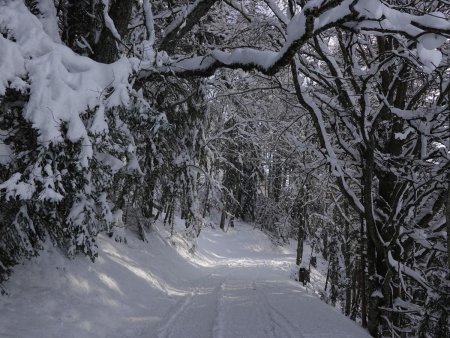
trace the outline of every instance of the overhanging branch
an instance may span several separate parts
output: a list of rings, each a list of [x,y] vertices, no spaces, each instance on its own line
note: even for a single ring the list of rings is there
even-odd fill
[[[416,16],[403,13],[399,13],[399,20],[396,15],[397,11],[381,3],[375,4],[376,0],[372,0],[375,7],[379,5],[383,12],[381,17],[375,12],[370,12],[363,6],[363,2],[356,0],[331,0],[318,7],[305,8],[291,19],[286,29],[286,40],[283,46],[277,51],[267,50],[261,50],[254,48],[240,48],[232,50],[214,50],[206,55],[173,60],[168,58],[161,66],[150,65],[144,66],[140,64],[137,80],[141,83],[158,76],[172,75],[181,77],[200,76],[211,76],[218,68],[241,69],[248,71],[255,70],[268,75],[276,74],[281,68],[287,66],[297,52],[308,40],[326,30],[338,26],[365,34],[377,34],[378,30],[386,34],[400,34],[413,40],[427,32],[433,32],[440,26],[445,33],[450,27],[449,19],[436,17],[433,22],[423,21],[421,16]],[[158,50],[173,51],[176,45],[175,40],[180,38],[185,34],[206,14],[216,1],[212,0],[198,0],[183,14],[178,16],[168,28],[164,37],[158,45]],[[422,27],[416,27],[419,21]]]
[[[277,73],[280,69],[288,64],[298,50],[312,37],[330,28],[337,26],[346,22],[357,20],[356,13],[349,10],[348,5],[344,3],[332,9],[317,10],[300,13],[291,21],[287,29],[287,40],[279,51],[264,51],[253,48],[239,48],[229,52],[227,51],[215,50],[207,55],[176,60],[162,66],[142,67],[139,72],[138,77],[141,82],[159,75],[173,75],[181,77],[198,76],[210,76],[219,68],[251,70],[257,70],[265,74],[270,75]],[[333,20],[328,21],[322,25],[317,25],[316,20],[322,15],[327,13],[332,10],[338,10],[342,15]]]

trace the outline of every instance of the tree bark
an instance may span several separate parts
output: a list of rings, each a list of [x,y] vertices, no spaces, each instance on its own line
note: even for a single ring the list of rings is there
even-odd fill
[[[298,232],[297,241],[298,241],[297,245],[296,264],[299,267],[302,262],[303,248],[304,228],[301,220],[299,220],[298,227]],[[300,219],[302,218],[300,215]]]
[[[362,325],[365,329],[367,326],[367,300],[366,279],[366,274],[365,270],[366,266],[365,251],[365,238],[364,223],[364,219],[365,218],[361,217],[360,238],[360,281],[361,303],[361,311]]]
[[[447,196],[446,215],[447,237],[447,264],[448,269],[447,274],[447,279],[450,280],[450,162],[446,165],[448,166],[447,171],[448,169],[447,180]],[[448,95],[447,106],[448,114],[447,123],[448,121],[448,126],[450,129],[450,92],[449,90]],[[450,149],[450,135],[448,135],[449,139],[448,141],[448,145],[447,149]],[[447,131],[450,133],[450,130]]]
[[[121,42],[116,40],[116,39],[108,28],[104,25],[97,43],[93,47],[94,52],[93,59],[99,62],[106,63],[111,63],[117,61],[119,57],[119,50],[117,46]],[[122,39],[128,34],[128,24],[130,21],[132,10],[133,1],[125,0],[114,0],[109,11],[109,15],[114,23],[115,27],[120,35]]]
[[[351,292],[351,263],[349,241],[350,236],[349,229],[349,225],[347,221],[342,218],[344,225],[344,231],[345,241],[342,245],[343,251],[346,279],[345,282],[345,315],[350,317],[351,305],[351,299],[352,301]]]
[[[224,208],[222,211],[220,225],[220,229],[225,230],[226,213],[225,207]]]
[[[447,260],[448,266],[447,279],[450,280],[450,172],[447,176],[447,198],[446,213],[446,217],[447,237]]]

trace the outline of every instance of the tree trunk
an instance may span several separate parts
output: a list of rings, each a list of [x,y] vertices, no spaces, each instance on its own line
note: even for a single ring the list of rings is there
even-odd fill
[[[344,253],[344,260],[346,277],[345,286],[345,314],[346,316],[350,316],[351,306],[352,297],[351,288],[352,284],[351,279],[351,267],[350,252],[351,251],[347,250]],[[346,242],[345,246],[349,245]]]
[[[297,240],[298,241],[297,245],[296,264],[298,267],[302,263],[303,247],[304,230],[303,226],[302,221],[299,221],[298,229],[298,233]]]
[[[364,217],[361,217],[360,240],[360,281],[361,303],[361,309],[362,327],[366,328],[368,324],[367,323],[367,302],[366,281],[366,276],[365,267],[366,269],[365,248],[364,244],[365,242],[364,221]]]
[[[144,183],[144,195],[145,197],[143,201],[142,209],[142,213],[145,218],[151,218],[153,215],[154,198],[155,180],[152,174],[149,174]]]
[[[383,275],[378,271],[382,264],[378,261],[382,258],[377,250],[377,246],[379,239],[375,221],[373,215],[373,203],[372,190],[373,178],[374,160],[373,147],[366,150],[365,156],[363,180],[363,200],[365,211],[364,216],[366,223],[368,235],[367,240],[367,251],[368,271],[370,278],[369,290],[370,297],[368,313],[368,324],[367,326],[370,334],[374,337],[378,337],[378,327],[381,321],[380,304],[382,298],[381,295],[381,282],[378,277]]]
[[[447,237],[447,265],[448,263],[447,279],[450,280],[450,168],[446,169],[449,171],[447,175],[447,196],[446,215]],[[448,126],[450,126],[450,90],[448,93],[447,110],[448,108],[448,119],[447,117]],[[450,136],[449,134],[448,147],[447,149],[450,149]],[[450,133],[450,129],[448,132]],[[450,165],[450,163],[447,164]]]
[[[222,211],[220,225],[220,229],[224,230],[225,229],[226,213],[225,206],[224,209]]]
[[[205,200],[204,198],[203,208],[202,217],[205,219],[208,208],[208,201],[210,189],[210,184],[211,183],[207,182],[207,186],[205,194]]]
[[[448,174],[447,185],[447,195],[446,216],[447,236],[447,256],[448,270],[447,279],[450,280],[450,174]],[[450,113],[449,116],[450,118]]]
[[[117,61],[119,57],[119,50],[116,46],[121,42],[116,40],[116,39],[108,28],[104,25],[103,29],[94,48],[94,53],[93,58],[97,61],[104,63],[111,63]],[[132,10],[133,1],[125,0],[114,0],[109,11],[109,15],[114,23],[115,27],[120,35],[122,39],[128,34],[128,24],[130,21]]]

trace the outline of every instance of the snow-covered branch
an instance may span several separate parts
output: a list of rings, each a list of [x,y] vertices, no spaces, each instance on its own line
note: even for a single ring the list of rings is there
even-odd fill
[[[294,54],[312,38],[333,27],[342,26],[355,31],[370,34],[378,32],[386,34],[395,33],[404,35],[419,42],[417,53],[427,70],[433,70],[440,62],[440,53],[436,48],[446,41],[444,37],[435,33],[438,28],[444,33],[450,30],[450,20],[442,15],[432,15],[416,16],[400,12],[388,6],[377,0],[328,1],[317,7],[312,7],[316,2],[311,2],[306,6],[289,21],[273,2],[268,1],[269,6],[278,16],[282,23],[286,23],[285,42],[279,50],[263,50],[249,47],[230,50],[213,50],[207,54],[200,56],[167,59],[162,66],[142,65],[139,72],[140,80],[163,74],[181,76],[209,76],[220,68],[255,70],[271,75],[276,73],[283,67],[288,65]],[[182,37],[195,24],[190,18],[197,20],[211,8],[213,1],[197,1],[183,14],[179,14],[175,20],[169,25],[159,46],[160,50],[170,50],[175,45],[174,40]],[[421,24],[419,29],[417,23]]]

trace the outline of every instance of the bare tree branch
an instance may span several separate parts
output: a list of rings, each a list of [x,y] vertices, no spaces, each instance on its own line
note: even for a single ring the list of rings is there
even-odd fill
[[[210,9],[218,0],[197,0],[195,3],[188,7],[187,12],[181,13],[177,16],[175,20],[166,28],[163,39],[160,42],[158,48],[169,52],[173,51],[176,46],[176,40],[179,39],[192,29],[192,27],[200,21],[200,20]]]

